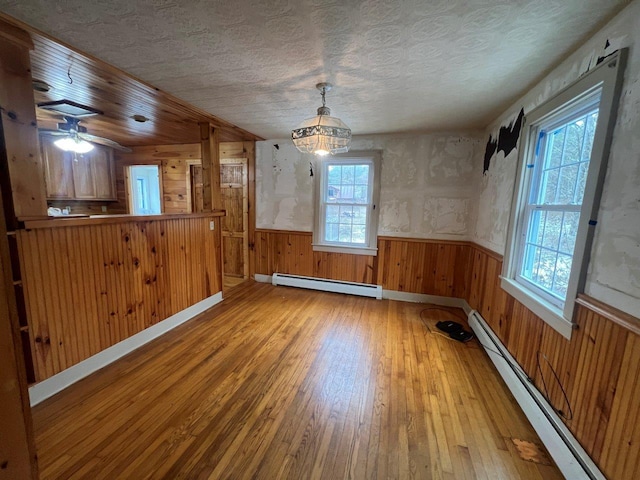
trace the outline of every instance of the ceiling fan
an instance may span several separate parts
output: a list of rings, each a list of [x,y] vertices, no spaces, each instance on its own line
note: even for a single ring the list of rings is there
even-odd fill
[[[88,134],[86,127],[79,125],[80,119],[70,116],[63,116],[64,123],[58,123],[57,130],[47,129],[39,129],[39,132],[47,135],[63,137],[53,143],[63,150],[81,154],[91,151],[94,147],[94,143],[110,147],[125,152],[131,152],[131,149],[123,146],[112,140],[94,135]]]

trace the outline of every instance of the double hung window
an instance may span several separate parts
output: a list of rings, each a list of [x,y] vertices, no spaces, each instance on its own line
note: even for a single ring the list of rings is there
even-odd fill
[[[621,87],[623,68],[627,51],[622,49],[586,75],[525,117],[519,152],[519,163],[510,221],[501,285],[509,293],[566,337],[571,336],[574,302],[578,293],[583,291],[594,232],[597,222],[599,204]]]
[[[375,255],[377,250],[377,203],[379,183],[380,156],[378,152],[352,152],[352,153],[319,159],[316,188],[316,218],[314,232],[314,250],[333,251],[361,254]]]

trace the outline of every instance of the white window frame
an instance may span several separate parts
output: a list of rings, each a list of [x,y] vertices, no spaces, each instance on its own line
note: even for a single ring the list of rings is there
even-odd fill
[[[313,251],[319,251],[377,256],[377,239],[380,184],[381,160],[381,151],[351,151],[351,152],[317,158],[315,171],[314,194],[314,214]],[[326,211],[326,205],[323,195],[327,188],[327,169],[329,165],[338,163],[343,165],[369,163],[371,165],[370,174],[370,187],[369,192],[370,200],[367,206],[366,243],[362,245],[356,245],[325,241],[324,230]]]
[[[502,288],[569,340],[574,327],[573,318],[576,297],[584,288],[606,169],[617,113],[628,49],[623,49],[607,58],[604,62],[527,115],[523,121],[522,132],[518,157],[518,164],[501,279]],[[600,90],[599,112],[582,204],[566,298],[564,302],[552,302],[538,291],[518,279],[522,258],[522,247],[527,236],[525,211],[530,193],[530,186],[536,159],[536,149],[540,134],[540,126],[562,111],[570,111]],[[532,170],[528,165],[534,165]]]

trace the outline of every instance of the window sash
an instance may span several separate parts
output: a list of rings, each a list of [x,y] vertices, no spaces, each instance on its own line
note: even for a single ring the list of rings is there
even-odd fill
[[[371,222],[373,211],[373,198],[375,166],[373,161],[365,159],[353,159],[355,160],[333,161],[327,161],[323,163],[320,202],[320,233],[319,237],[322,245],[327,245],[350,247],[370,247]],[[367,196],[367,203],[329,201],[329,185],[329,168],[333,166],[349,166],[368,165]],[[356,242],[344,242],[328,240],[326,228],[327,222],[327,206],[358,207],[365,207],[365,225],[364,242],[360,243]]]
[[[557,113],[536,125],[531,126],[537,139],[534,150],[529,154],[533,161],[527,165],[528,175],[523,196],[527,200],[523,207],[522,215],[519,224],[520,235],[518,237],[516,252],[517,263],[513,279],[560,309],[564,308],[566,298],[529,278],[524,275],[524,271],[528,264],[525,259],[528,246],[533,246],[556,253],[556,261],[553,272],[552,286],[558,274],[557,261],[557,254],[568,255],[568,252],[561,251],[559,245],[557,250],[538,245],[532,237],[534,212],[568,212],[581,214],[582,203],[546,204],[542,203],[544,196],[543,186],[545,172],[550,171],[555,168],[548,168],[552,153],[549,142],[550,134],[598,111],[602,89],[598,88],[572,106]],[[567,139],[564,138],[561,156],[563,162],[566,151]],[[584,149],[586,136],[583,132],[583,137],[580,153],[581,160]],[[570,254],[573,271],[573,260],[575,249],[575,239]],[[578,197],[575,184],[573,200]],[[569,167],[570,164],[561,164],[557,168]],[[577,186],[579,172],[577,172],[575,181]],[[560,188],[561,179],[559,177],[557,188]],[[589,162],[577,161],[576,165]],[[563,232],[559,232],[559,242]],[[584,192],[579,197],[583,197]]]

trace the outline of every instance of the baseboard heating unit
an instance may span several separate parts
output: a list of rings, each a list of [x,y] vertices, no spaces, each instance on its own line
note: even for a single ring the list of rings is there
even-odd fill
[[[551,406],[531,382],[505,347],[478,312],[473,309],[468,316],[469,325],[489,356],[525,414],[561,471],[567,479],[575,480],[579,479],[604,480],[604,476],[582,447],[571,433]]]
[[[350,282],[333,280],[311,277],[274,273],[271,277],[271,281],[274,286],[280,285],[339,293],[369,297],[378,299],[382,299],[382,287],[378,285]]]

